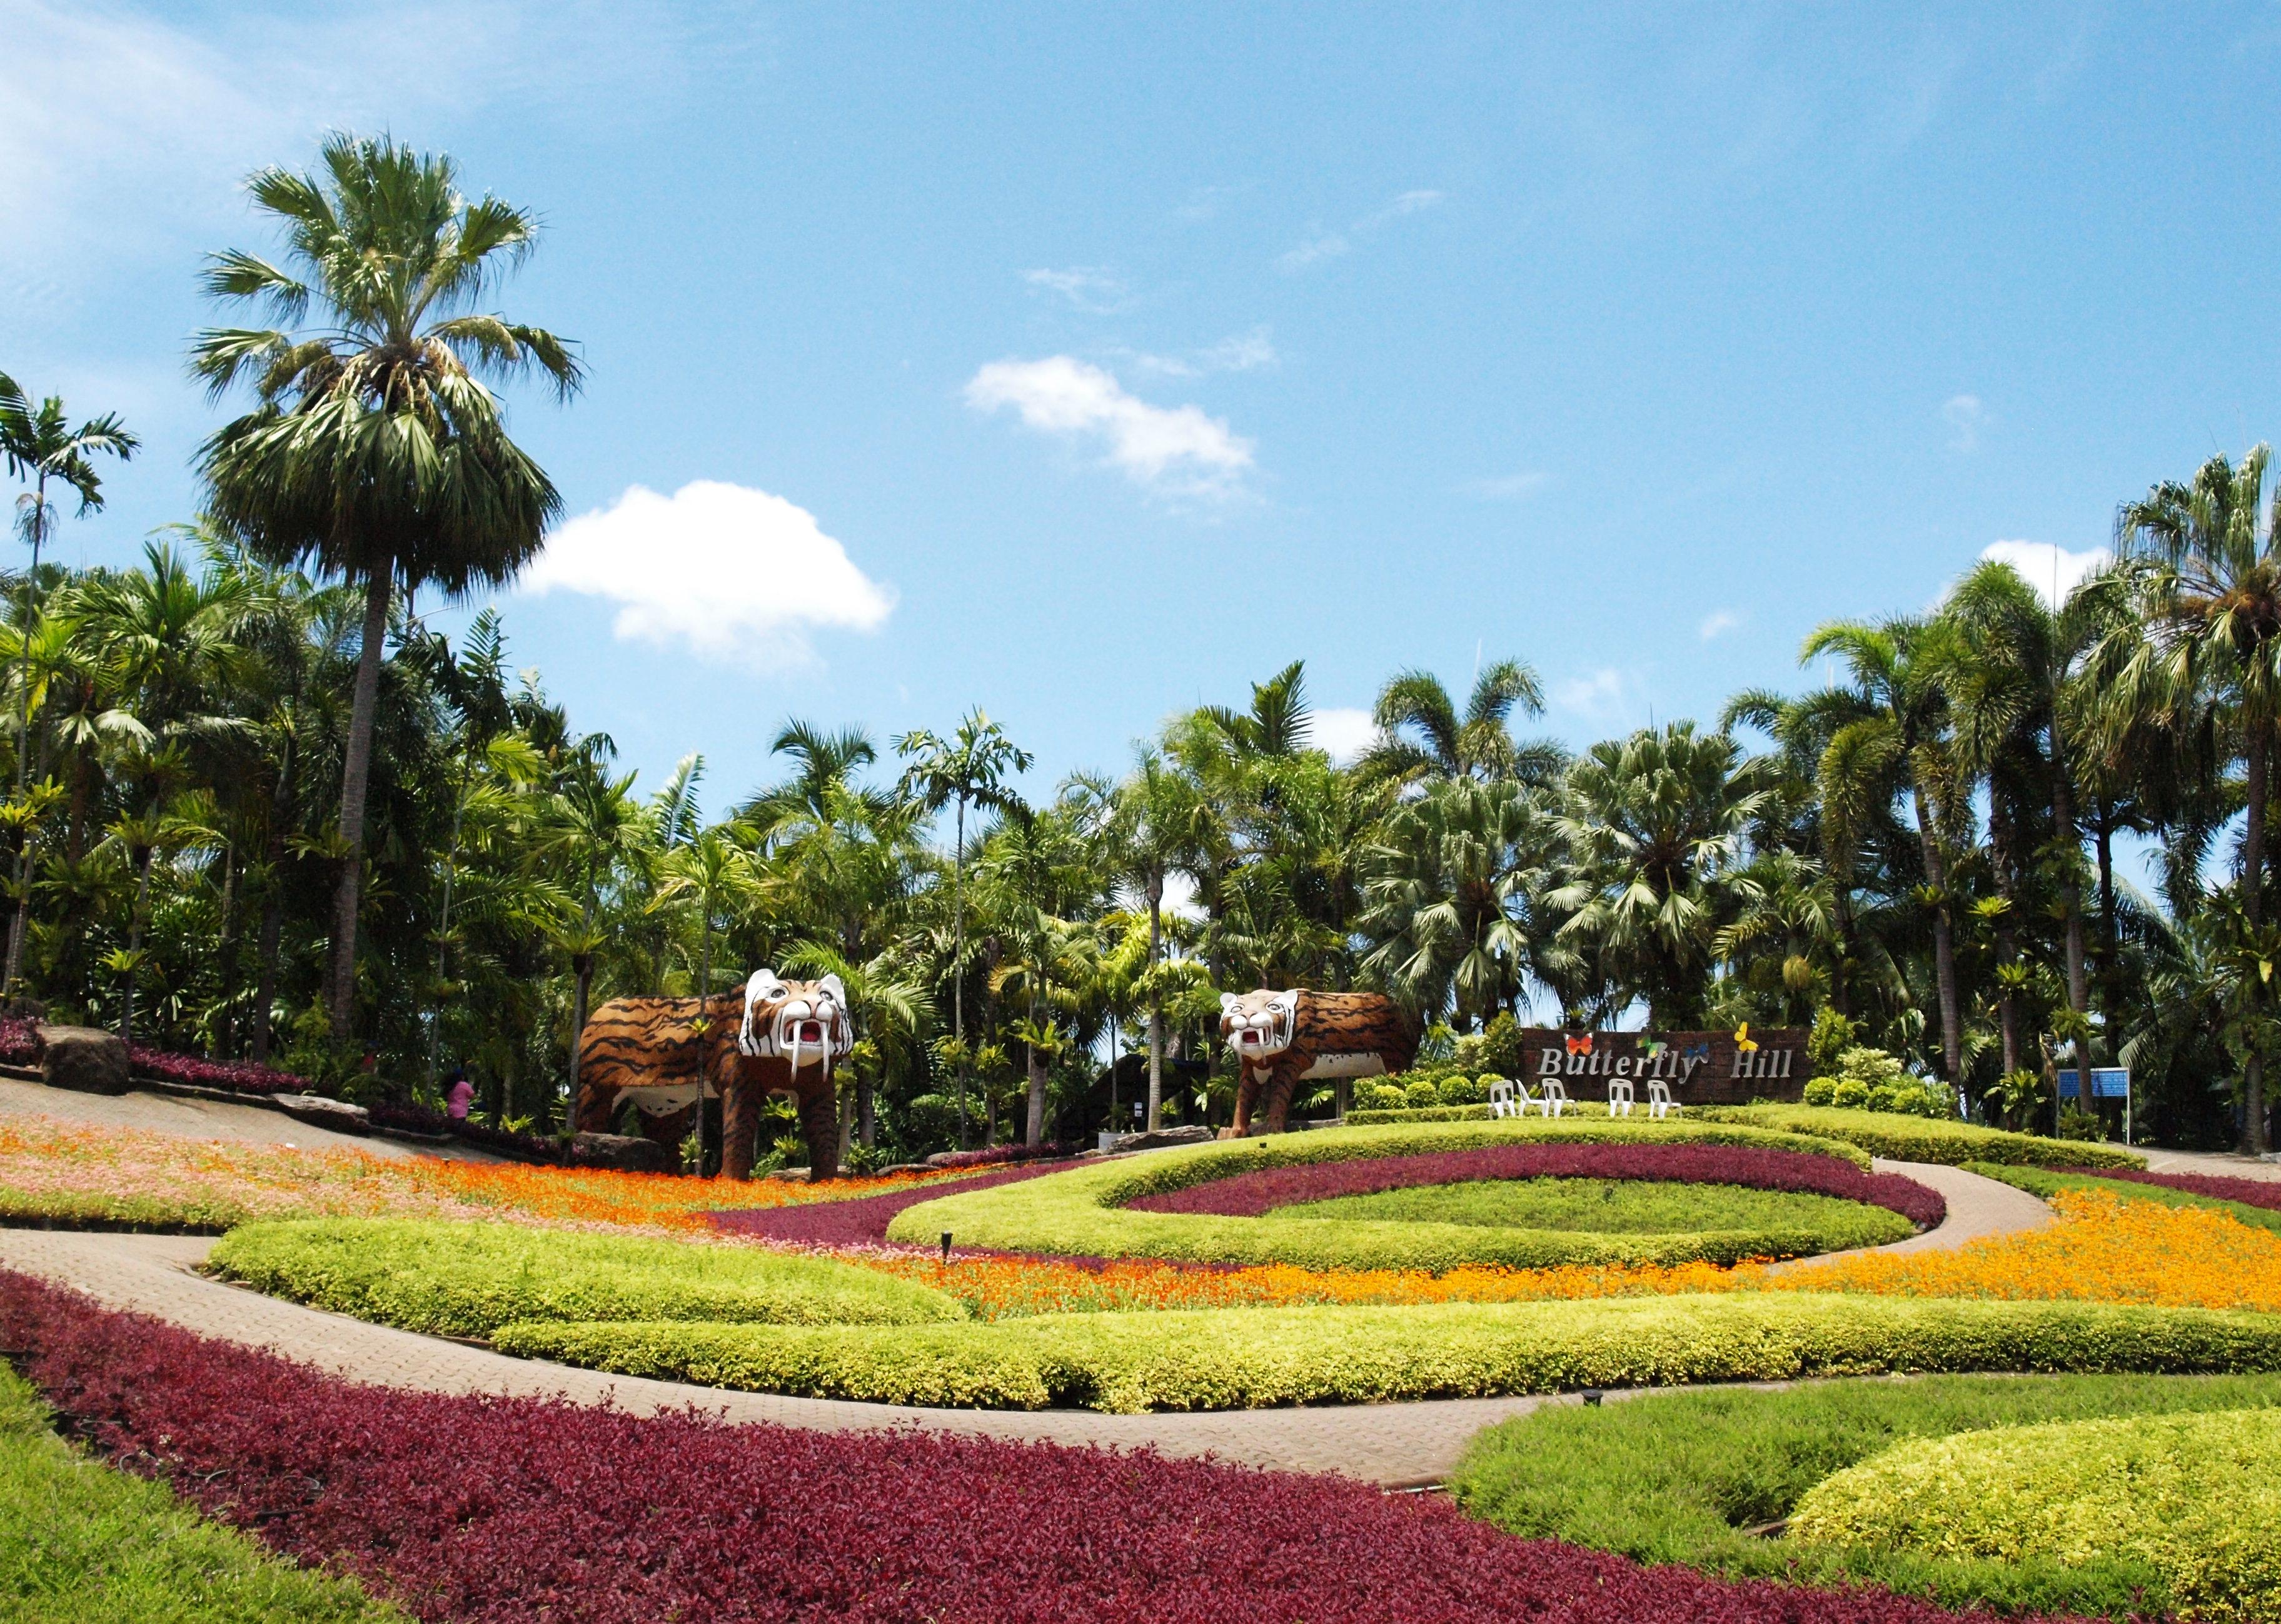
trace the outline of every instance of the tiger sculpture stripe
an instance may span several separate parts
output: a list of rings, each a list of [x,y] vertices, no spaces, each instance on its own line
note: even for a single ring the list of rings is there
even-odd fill
[[[576,1125],[581,1132],[611,1132],[622,1110],[632,1105],[642,1135],[676,1152],[698,1120],[701,1096],[723,1100],[723,1177],[748,1177],[755,1155],[761,1102],[769,1092],[792,1096],[798,1108],[812,1180],[836,1176],[839,1138],[834,1069],[853,1046],[852,1018],[844,988],[836,975],[812,981],[786,981],[764,967],[740,991],[702,998],[621,998],[596,1009],[581,1034]]]
[[[1401,1073],[1413,1065],[1421,1031],[1416,1022],[1396,1001],[1381,994],[1264,989],[1222,996],[1221,1035],[1239,1058],[1241,1069],[1232,1135],[1241,1137],[1255,1132],[1255,1112],[1259,1113],[1263,1132],[1285,1132],[1295,1085],[1301,1080],[1346,1079]]]

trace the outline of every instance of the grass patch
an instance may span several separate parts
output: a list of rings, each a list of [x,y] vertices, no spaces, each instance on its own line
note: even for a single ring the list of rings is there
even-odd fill
[[[1929,1376],[1902,1380],[1820,1383],[1783,1391],[1730,1390],[1656,1396],[1599,1409],[1558,1406],[1496,1426],[1475,1437],[1451,1482],[1463,1508],[1514,1534],[1591,1545],[1651,1564],[1678,1562],[1730,1576],[1787,1578],[1807,1583],[1868,1582],[1933,1597],[1946,1605],[2112,1614],[2161,1611],[2168,1584],[2148,1562],[2126,1558],[2067,1566],[2041,1554],[2016,1561],[1945,1559],[1913,1551],[1834,1549],[1751,1536],[1742,1530],[1787,1518],[1817,1482],[1904,1442],[2026,1423],[2122,1414],[2208,1411],[2281,1403],[2281,1375],[2222,1376]]]
[[[545,1320],[707,1320],[791,1324],[907,1324],[963,1319],[960,1305],[929,1289],[854,1266],[741,1247],[443,1220],[315,1220],[253,1224],[230,1232],[209,1253],[213,1268],[267,1292],[363,1319],[430,1334],[483,1338],[507,1323]]]
[[[1798,1104],[1690,1107],[1697,1120],[1742,1124],[1841,1140],[1887,1159],[1960,1166],[1974,1161],[2013,1166],[2145,1167],[2144,1155],[2119,1147],[2005,1132],[1960,1121],[1834,1107],[1815,1107]]]
[[[1809,1238],[1805,1251],[1822,1251],[1881,1244],[1906,1238],[1917,1231],[1906,1218],[1887,1209],[1813,1193],[1758,1189],[1736,1185],[1570,1177],[1476,1180],[1341,1197],[1280,1207],[1270,1215],[1276,1220],[1358,1220],[1602,1234],[1647,1235],[1740,1229],[1790,1231]]]
[[[889,1223],[888,1239],[925,1244],[949,1230],[959,1244],[1019,1252],[1258,1264],[1283,1262],[1318,1269],[1415,1268],[1439,1273],[1469,1263],[1541,1268],[1568,1264],[1717,1262],[1813,1249],[1796,1231],[1729,1229],[1713,1233],[1644,1236],[1387,1221],[1285,1220],[1125,1210],[1122,1203],[1262,1169],[1360,1158],[1427,1154],[1504,1143],[1750,1146],[1836,1155],[1865,1167],[1869,1158],[1856,1147],[1744,1125],[1547,1122],[1540,1120],[1345,1128],[1233,1141],[1115,1160],[996,1189],[947,1196],[908,1209]]]
[[[2086,1370],[2170,1372],[2281,1369],[2281,1316],[2065,1303],[1990,1302],[1776,1293],[1542,1303],[1050,1315],[957,1325],[824,1328],[707,1324],[538,1324],[502,1327],[495,1340],[506,1351],[627,1374],[806,1396],[891,1403],[1017,1408],[1080,1406],[1112,1412],[1191,1411],[1531,1393],[1576,1388],[1779,1379],[1903,1371]]]
[[[2143,1414],[2003,1428],[1904,1442],[1807,1489],[1792,1517],[1791,1534],[1797,1541],[1878,1555],[1958,1556],[2007,1562],[2036,1561],[2099,1569],[2119,1566],[2154,1570],[2165,1603],[2196,1619],[2246,1621],[2281,1617],[2281,1413],[2269,1406],[2191,1414]]]
[[[1968,1169],[2045,1198],[2061,1190],[2092,1190],[2129,1200],[2144,1201],[2171,1208],[2200,1208],[2222,1212],[2245,1224],[2281,1234],[2281,1212],[2163,1186],[2045,1169],[1984,1164],[1967,1164]]]
[[[0,1620],[52,1624],[406,1624],[406,1614],[369,1597],[351,1581],[298,1568],[239,1533],[204,1520],[178,1504],[163,1485],[120,1473],[89,1459],[50,1432],[46,1413],[27,1382],[0,1366]]]

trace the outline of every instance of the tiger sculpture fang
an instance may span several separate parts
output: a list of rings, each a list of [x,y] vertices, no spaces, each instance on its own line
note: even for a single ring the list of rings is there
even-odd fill
[[[831,1178],[837,1174],[839,1137],[835,1070],[852,1051],[854,1036],[848,996],[839,976],[791,981],[763,967],[738,991],[700,998],[621,998],[597,1009],[580,1035],[580,1085],[575,1121],[579,1131],[608,1132],[623,1107],[633,1104],[644,1135],[676,1151],[698,1119],[701,1097],[723,1101],[722,1176],[747,1178],[755,1158],[761,1102],[769,1093],[789,1095],[799,1111],[812,1181]]]
[[[1381,994],[1260,989],[1246,994],[1223,994],[1220,1034],[1240,1061],[1241,1073],[1232,1136],[1285,1132],[1295,1085],[1301,1080],[1344,1079],[1397,1074],[1412,1066],[1420,1036],[1417,1022],[1394,1000]]]

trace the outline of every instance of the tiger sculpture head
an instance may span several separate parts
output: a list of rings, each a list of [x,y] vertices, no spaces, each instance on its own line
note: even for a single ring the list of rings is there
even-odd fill
[[[829,974],[816,981],[786,981],[767,967],[753,974],[744,990],[744,1014],[737,1045],[746,1056],[786,1058],[794,1071],[820,1060],[827,1074],[851,1051],[854,1039],[848,996],[839,977]]]
[[[1261,1065],[1287,1050],[1292,1042],[1299,995],[1296,989],[1280,991],[1259,989],[1246,994],[1222,994],[1220,1029],[1222,1036],[1242,1062]]]

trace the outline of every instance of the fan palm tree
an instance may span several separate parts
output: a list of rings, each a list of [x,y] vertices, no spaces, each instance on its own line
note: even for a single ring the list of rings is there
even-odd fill
[[[967,1062],[963,997],[965,973],[964,823],[968,806],[1003,812],[1015,799],[1004,782],[1009,775],[1028,771],[1032,759],[978,707],[963,719],[951,742],[922,728],[896,738],[894,749],[907,763],[901,787],[931,813],[949,804],[955,807],[953,880],[954,941],[952,960],[955,1053],[958,1056],[955,1089],[961,1148],[965,1148]]]
[[[31,566],[24,577],[20,626],[23,660],[17,743],[16,798],[22,803],[27,794],[32,750],[29,743],[34,685],[29,663],[38,611],[37,593],[42,554],[55,517],[46,492],[51,480],[70,487],[77,495],[79,517],[102,509],[101,482],[90,458],[104,454],[128,461],[140,443],[112,412],[72,427],[61,397],[50,395],[35,406],[14,380],[0,373],[0,454],[11,473],[32,485],[19,501],[19,531],[33,550]],[[28,920],[31,842],[28,826],[19,841],[13,886],[15,902],[7,942],[4,973],[0,974],[0,994],[13,995],[18,989]]]
[[[2245,764],[2246,801],[2238,877],[2238,908],[2243,932],[2255,937],[2262,927],[2270,781],[2277,735],[2281,729],[2281,501],[2268,511],[2264,490],[2269,449],[2261,443],[2236,463],[2214,456],[2186,482],[2167,481],[2122,509],[2117,520],[2119,566],[2126,572],[2145,630],[2107,671],[2113,710],[2183,720],[2205,702],[2218,709]],[[2255,1037],[2245,1048],[2243,1150],[2256,1155],[2266,1151],[2263,1079],[2269,1023],[2263,1017],[2263,982],[2247,981],[2240,1028]]]
[[[203,330],[193,343],[193,369],[218,397],[242,381],[253,388],[256,407],[211,435],[197,455],[214,517],[267,562],[315,561],[321,573],[360,583],[367,599],[344,765],[328,1003],[333,1038],[344,1041],[352,1028],[367,793],[380,667],[394,588],[435,587],[452,595],[506,581],[538,551],[561,499],[542,468],[506,435],[499,402],[483,381],[540,373],[566,400],[580,384],[580,366],[555,334],[472,308],[537,242],[536,217],[494,196],[464,197],[452,160],[378,140],[336,134],[321,148],[322,176],[266,168],[247,182],[255,204],[285,229],[290,269],[236,250],[213,257],[204,284],[212,298],[264,308],[277,327]]]
[[[1510,718],[1517,711],[1535,718],[1543,712],[1543,697],[1536,672],[1517,658],[1495,662],[1477,674],[1462,715],[1440,678],[1417,668],[1399,673],[1380,689],[1372,717],[1380,736],[1357,765],[1364,775],[1406,782],[1426,776],[1514,777],[1539,787],[1553,781],[1566,764],[1566,752],[1549,741],[1519,744],[1510,732]]]

